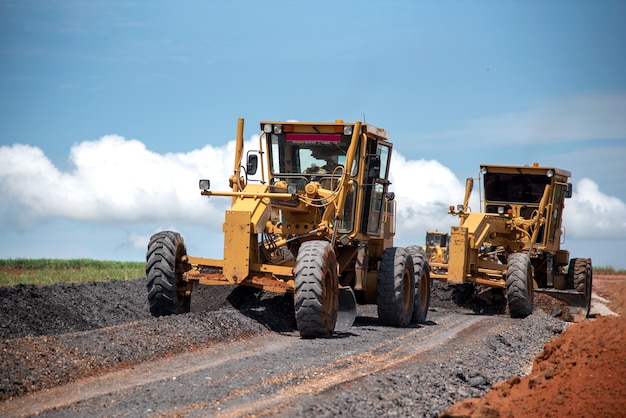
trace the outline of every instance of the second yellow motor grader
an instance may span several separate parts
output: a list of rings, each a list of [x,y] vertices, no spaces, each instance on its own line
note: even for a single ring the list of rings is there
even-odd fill
[[[228,197],[232,199],[231,208],[226,211],[223,226],[223,260],[188,256],[182,236],[174,231],[164,231],[153,235],[148,245],[146,270],[148,298],[152,314],[158,316],[188,311],[193,284],[248,286],[274,292],[293,293],[296,323],[301,336],[307,338],[324,337],[350,328],[356,317],[356,302],[377,304],[379,319],[386,324],[403,327],[412,322],[424,322],[427,314],[430,290],[429,265],[420,246],[394,247],[396,204],[393,193],[388,191],[392,145],[386,130],[360,122],[261,122],[258,150],[249,151],[244,165],[243,119],[239,119],[233,172],[229,180],[230,191],[213,191],[208,180],[199,180],[201,194],[208,197]]]
[[[448,259],[448,248],[449,234],[446,232],[436,231],[426,231],[425,244],[423,248],[428,258],[429,262],[447,263]]]
[[[481,197],[482,212],[472,212],[468,205],[473,186],[473,178],[467,178],[464,202],[456,207],[451,206],[449,213],[459,217],[459,226],[451,227],[447,260],[443,262],[431,261],[432,278],[456,284],[470,283],[504,289],[506,294],[509,312],[512,317],[525,317],[533,311],[534,292],[542,292],[566,302],[575,320],[582,320],[588,315],[591,303],[592,265],[590,258],[569,258],[569,251],[560,248],[563,239],[562,216],[566,198],[572,196],[572,184],[567,182],[572,173],[566,170],[534,164],[530,166],[515,166],[481,165],[480,172],[483,188]]]

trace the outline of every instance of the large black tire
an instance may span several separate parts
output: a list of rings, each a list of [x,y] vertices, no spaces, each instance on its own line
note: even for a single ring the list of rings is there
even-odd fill
[[[570,260],[568,271],[568,275],[570,275],[574,290],[585,294],[586,310],[585,316],[589,315],[591,304],[592,280],[592,263],[590,258],[575,258]]]
[[[533,310],[534,298],[532,270],[530,259],[528,255],[524,253],[514,253],[509,255],[507,262],[506,277],[506,289],[509,313],[512,318],[523,318],[531,314]]]
[[[412,258],[407,250],[403,248],[392,247],[387,249],[383,252],[378,279],[377,294],[378,316],[380,321],[387,325],[398,327],[405,327],[410,324],[413,313],[415,294],[415,277]]]
[[[410,255],[413,261],[415,280],[415,294],[414,307],[412,317],[412,321],[422,324],[426,322],[427,315],[429,307],[431,295],[432,280],[430,278],[430,266],[426,255],[422,247],[413,245],[406,248]]]
[[[182,279],[183,272],[181,259],[186,253],[186,248],[182,236],[178,233],[170,231],[162,231],[153,235],[149,241],[146,258],[147,293],[150,311],[155,317],[189,312],[191,297],[183,292],[187,285]]]
[[[331,336],[335,328],[339,306],[339,294],[336,256],[332,246],[327,241],[306,241],[300,246],[296,260],[294,306],[297,327],[302,338],[314,338]]]

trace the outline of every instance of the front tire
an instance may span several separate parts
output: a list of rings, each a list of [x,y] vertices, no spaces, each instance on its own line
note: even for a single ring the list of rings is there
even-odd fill
[[[414,307],[412,317],[412,321],[421,324],[425,323],[430,303],[432,282],[430,278],[430,267],[427,256],[422,248],[418,246],[409,246],[407,249],[413,261],[415,280],[415,294]]]
[[[186,253],[186,248],[182,236],[178,233],[171,231],[162,231],[153,235],[149,241],[146,258],[147,295],[149,303],[150,312],[156,317],[189,312],[191,296],[185,294],[186,284],[181,276],[184,272],[181,259]]]
[[[339,294],[336,255],[330,243],[323,241],[306,241],[300,246],[296,260],[294,305],[297,327],[302,338],[308,338],[327,337],[331,336],[335,328],[339,306]]]
[[[378,279],[377,296],[378,314],[379,320],[385,324],[397,327],[405,327],[410,324],[413,313],[415,297],[415,277],[412,258],[407,250],[403,248],[392,247],[387,249],[383,252]]]
[[[531,314],[533,310],[534,299],[532,269],[530,259],[528,255],[524,253],[514,253],[509,255],[507,262],[506,277],[506,288],[509,313],[512,318],[523,318]]]

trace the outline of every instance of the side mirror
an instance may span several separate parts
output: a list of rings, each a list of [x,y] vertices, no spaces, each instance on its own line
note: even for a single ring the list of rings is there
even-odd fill
[[[567,198],[571,198],[573,193],[573,187],[572,183],[567,183],[567,187],[564,192],[564,197]]]
[[[248,175],[252,175],[256,174],[258,166],[258,155],[256,154],[249,154],[247,160],[246,168],[246,172]]]

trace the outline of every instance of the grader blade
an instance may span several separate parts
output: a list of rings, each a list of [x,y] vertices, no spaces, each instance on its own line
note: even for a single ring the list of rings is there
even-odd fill
[[[347,287],[339,287],[339,306],[336,324],[335,327],[335,332],[345,332],[350,329],[356,317],[356,299],[353,291],[351,287],[345,286]]]
[[[571,316],[572,315],[574,322],[582,322],[589,314],[591,306],[591,299],[590,294],[587,294],[573,290],[543,289],[533,289],[536,292],[544,293],[552,297],[564,302],[568,305]]]

